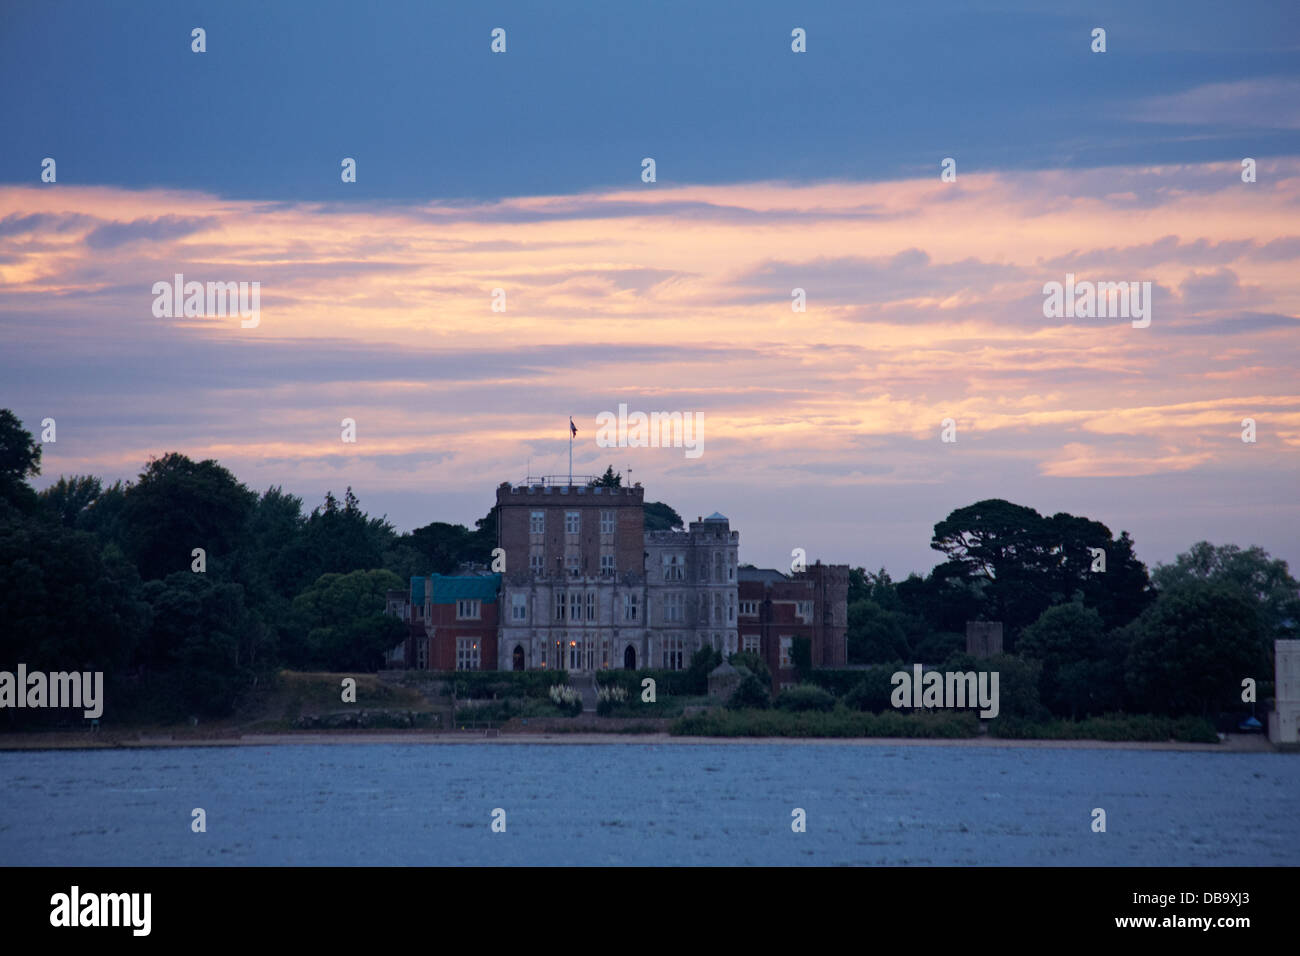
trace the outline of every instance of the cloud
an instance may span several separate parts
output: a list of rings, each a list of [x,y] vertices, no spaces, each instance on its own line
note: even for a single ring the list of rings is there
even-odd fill
[[[182,217],[171,215],[166,215],[153,218],[144,218],[126,222],[111,222],[97,227],[86,234],[85,241],[91,249],[102,250],[111,249],[130,243],[144,241],[159,241],[180,238],[217,227],[218,220],[217,216],[195,217]]]
[[[1300,80],[1288,77],[1271,77],[1236,81],[1206,84],[1173,94],[1146,97],[1137,103],[1132,113],[1132,118],[1149,123],[1198,125],[1224,130],[1259,129],[1300,129]]]

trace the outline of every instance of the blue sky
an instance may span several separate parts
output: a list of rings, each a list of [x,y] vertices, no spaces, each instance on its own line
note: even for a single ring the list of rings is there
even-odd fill
[[[1061,168],[1293,155],[1300,140],[1293,94],[1289,117],[1278,117],[1275,100],[1294,93],[1300,58],[1300,10],[1295,3],[952,3],[883,5],[855,3],[352,3],[38,3],[10,1],[0,16],[0,126],[6,133],[0,181],[29,182],[44,155],[60,157],[60,181],[200,189],[226,196],[282,199],[481,198],[619,187],[638,181],[641,157],[654,156],[660,182],[719,183],[774,179],[885,179],[928,172],[942,156],[957,156],[961,170]],[[1246,81],[1261,85],[1228,110],[1229,124],[1188,93],[1208,85]],[[358,183],[344,195],[337,170],[343,155],[358,159]],[[1154,97],[1186,96],[1151,122],[1142,105]],[[807,29],[808,54],[790,55],[790,30]],[[189,33],[195,25],[207,29],[207,53],[191,53]],[[507,54],[489,52],[490,30],[507,29]],[[1107,53],[1090,52],[1090,30],[1107,29]]]

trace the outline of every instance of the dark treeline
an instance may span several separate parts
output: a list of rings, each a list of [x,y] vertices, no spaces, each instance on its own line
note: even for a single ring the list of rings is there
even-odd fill
[[[1064,513],[1046,517],[1029,508],[995,498],[957,510],[935,526],[931,546],[947,557],[927,575],[896,582],[882,569],[873,575],[860,568],[851,571],[848,615],[850,663],[882,665],[877,683],[888,694],[887,671],[914,661],[962,671],[976,665],[964,654],[966,621],[1003,621],[1002,692],[1015,716],[1080,718],[1114,712],[1209,717],[1252,710],[1242,699],[1244,678],[1255,679],[1260,702],[1273,684],[1273,640],[1300,635],[1300,588],[1285,564],[1259,549],[1201,543],[1151,573],[1134,557],[1133,543],[1126,532],[1115,538],[1104,524]]]
[[[350,487],[306,512],[302,499],[275,486],[258,495],[214,460],[196,462],[175,452],[150,461],[135,482],[105,484],[94,476],[64,477],[37,494],[27,481],[40,473],[41,447],[8,409],[0,412],[0,671],[22,662],[39,671],[103,671],[108,691],[105,718],[159,721],[230,714],[243,693],[281,668],[327,671],[374,671],[405,634],[404,624],[384,613],[386,590],[404,588],[412,575],[452,573],[468,565],[489,566],[497,537],[495,506],[471,528],[437,521],[400,535],[386,519],[368,516]],[[681,519],[666,504],[647,503],[648,526],[681,527]],[[7,720],[40,721],[40,713],[7,710]],[[622,478],[610,469],[598,482],[619,485]],[[194,552],[202,548],[202,574]]]
[[[468,564],[489,565],[497,536],[495,508],[469,527],[437,521],[401,535],[384,518],[369,517],[350,488],[312,508],[277,486],[255,493],[214,460],[197,462],[177,453],[151,460],[135,481],[107,484],[92,476],[63,477],[38,494],[28,482],[40,473],[41,447],[8,409],[0,414],[0,669],[104,671],[107,688],[106,720],[166,720],[229,715],[243,694],[279,669],[373,672],[404,635],[404,624],[383,614],[386,590],[404,588],[411,575],[454,572]],[[947,557],[927,576],[893,582],[885,572],[852,571],[849,598],[849,651],[852,664],[962,663],[966,620],[1003,620],[1005,629],[1004,689],[1025,698],[1017,712],[1079,717],[1115,710],[1174,715],[1240,709],[1241,678],[1270,682],[1272,639],[1296,635],[1300,597],[1285,564],[1259,550],[1199,545],[1149,576],[1126,533],[1117,538],[1101,523],[1061,514],[1048,518],[1006,501],[985,501],[957,511],[936,525],[932,545]],[[681,528],[681,518],[670,506],[646,503],[646,528]],[[1105,572],[1093,572],[1093,547],[1105,552]],[[32,712],[7,709],[7,721],[38,718]],[[620,484],[611,467],[596,483]]]

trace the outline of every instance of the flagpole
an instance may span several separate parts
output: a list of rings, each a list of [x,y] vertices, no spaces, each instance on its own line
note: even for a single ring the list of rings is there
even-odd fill
[[[569,443],[569,485],[572,486],[572,451],[573,427],[572,416],[570,416]]]

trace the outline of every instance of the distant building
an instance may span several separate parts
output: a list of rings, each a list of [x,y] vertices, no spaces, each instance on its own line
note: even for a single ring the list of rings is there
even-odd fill
[[[748,648],[765,657],[778,685],[796,679],[788,659],[794,635],[811,639],[814,666],[843,666],[847,658],[847,566],[814,565],[790,577],[771,570],[747,581],[738,570],[739,535],[720,512],[690,523],[686,530],[645,531],[643,487],[605,487],[539,478],[497,488],[498,543],[505,556],[504,574],[413,577],[409,595],[388,594],[388,612],[408,622],[410,637],[389,655],[389,666],[428,669],[563,669],[580,673],[612,668],[685,670],[697,649],[710,646],[724,656]],[[461,601],[477,601],[478,618],[460,617]],[[748,622],[743,614],[747,599],[753,607]]]
[[[847,663],[847,597],[849,569],[847,565],[824,565],[818,562],[788,576],[773,569],[741,568],[739,574],[739,650],[756,653],[767,663],[777,690],[791,686],[798,680],[792,657],[794,638],[803,636],[810,640],[813,667],[844,667]]]
[[[434,575],[411,577],[410,590],[403,603],[394,596],[404,592],[388,592],[388,611],[408,623],[408,635],[404,643],[388,653],[387,666],[434,670],[476,670],[497,668],[497,642],[500,578],[498,574]]]
[[[1003,653],[1003,622],[967,621],[966,626],[966,653],[975,657],[984,658]]]
[[[1268,717],[1268,737],[1275,743],[1300,743],[1300,640],[1280,640],[1275,640],[1275,707]]]

